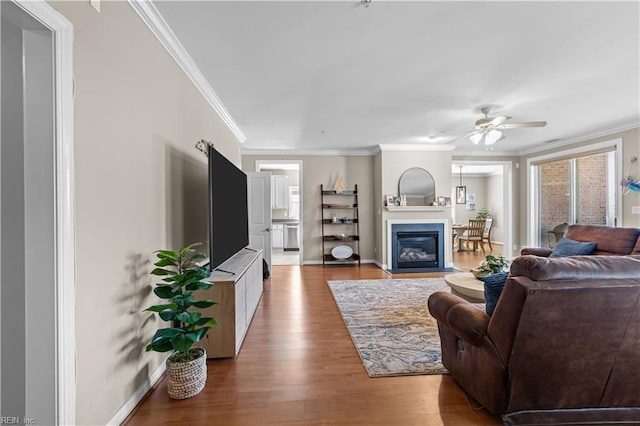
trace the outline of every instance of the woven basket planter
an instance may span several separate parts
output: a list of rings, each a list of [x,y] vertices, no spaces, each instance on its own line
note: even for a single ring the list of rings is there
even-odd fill
[[[170,398],[179,400],[189,398],[197,395],[204,389],[207,377],[206,352],[202,347],[203,354],[201,357],[193,361],[178,363],[172,363],[167,359],[167,368],[168,376],[167,389]]]

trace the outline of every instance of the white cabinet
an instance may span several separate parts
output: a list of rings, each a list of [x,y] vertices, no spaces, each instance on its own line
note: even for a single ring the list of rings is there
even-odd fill
[[[271,180],[271,193],[272,209],[285,209],[288,207],[287,202],[288,189],[287,184],[287,175],[272,175]]]
[[[272,247],[275,248],[283,248],[284,246],[284,225],[282,224],[276,224],[272,225]]]
[[[220,266],[220,270],[213,272],[208,280],[214,284],[212,288],[203,292],[199,298],[213,300],[219,304],[201,310],[203,315],[216,318],[218,325],[212,327],[205,338],[198,344],[205,347],[209,358],[234,357],[239,351],[263,292],[262,265],[262,250],[256,252],[244,249]],[[229,272],[233,272],[232,276]]]

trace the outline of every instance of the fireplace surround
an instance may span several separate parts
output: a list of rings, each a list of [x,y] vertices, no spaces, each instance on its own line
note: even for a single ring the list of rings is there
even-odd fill
[[[437,272],[450,270],[450,258],[446,255],[451,248],[445,231],[448,226],[448,222],[444,220],[387,220],[387,256],[386,269],[393,273],[430,272]]]

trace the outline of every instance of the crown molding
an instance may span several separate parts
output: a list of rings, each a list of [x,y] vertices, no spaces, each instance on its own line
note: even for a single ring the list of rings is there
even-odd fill
[[[635,129],[640,127],[640,121],[637,117],[629,120],[624,121],[602,128],[582,133],[555,141],[551,143],[544,143],[536,145],[536,147],[518,152],[519,157],[551,150],[564,146],[582,142],[589,140],[613,135],[613,134]]]
[[[241,155],[281,156],[371,156],[375,153],[370,149],[362,149],[342,150],[326,149],[328,150],[319,149],[311,150],[289,149],[253,149],[241,148]]]
[[[471,157],[518,157],[518,152],[498,151],[456,151],[454,152],[454,156]],[[466,161],[461,159],[460,159],[459,159],[453,161],[457,161]]]
[[[420,151],[443,152],[450,152],[456,149],[456,145],[447,145],[437,144],[433,145],[419,144],[380,144],[373,150],[373,154],[385,151]]]
[[[187,52],[151,1],[137,0],[128,0],[129,4],[160,42],[162,45],[207,101],[213,108],[240,143],[246,142],[246,137],[231,116]]]

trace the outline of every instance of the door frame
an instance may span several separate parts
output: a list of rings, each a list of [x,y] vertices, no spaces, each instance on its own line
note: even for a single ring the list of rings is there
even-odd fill
[[[299,265],[303,265],[304,253],[304,237],[303,239],[304,231],[304,183],[303,160],[284,160],[255,160],[255,170],[256,172],[260,171],[260,166],[268,164],[297,164],[298,166],[299,179],[300,211],[298,237],[300,242],[299,247]]]
[[[602,150],[614,148],[610,150],[615,152],[615,169],[614,182],[619,182],[622,177],[622,146],[623,142],[622,138],[616,138],[596,143],[528,158],[527,161],[527,172],[525,175],[528,181],[526,186],[527,190],[527,202],[526,206],[527,212],[527,246],[541,246],[543,242],[538,241],[539,231],[539,215],[538,211],[539,199],[539,178],[538,174],[537,163],[554,161]],[[622,191],[620,191],[617,184],[615,184],[615,202],[614,219],[622,220]]]
[[[514,221],[513,214],[513,205],[514,201],[513,186],[513,165],[512,161],[488,160],[452,160],[452,163],[467,165],[498,165],[502,166],[503,194],[503,203],[502,212],[504,227],[503,256],[508,259],[512,259],[515,250],[513,244],[513,238],[514,232],[513,225]]]
[[[55,123],[54,146],[55,164],[55,240],[56,248],[54,252],[56,273],[54,278],[55,286],[55,308],[56,333],[55,340],[56,388],[55,403],[57,424],[75,424],[76,400],[75,327],[75,197],[73,139],[73,43],[74,31],[72,23],[43,0],[13,0],[11,1],[53,32],[54,82],[55,101],[54,105]]]

